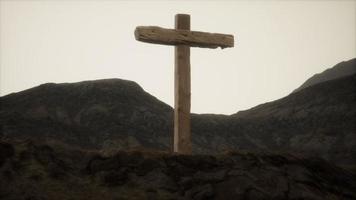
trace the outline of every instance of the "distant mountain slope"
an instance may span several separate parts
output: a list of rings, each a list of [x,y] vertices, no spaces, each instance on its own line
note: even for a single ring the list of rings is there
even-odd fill
[[[314,75],[305,82],[298,88],[293,92],[295,92],[299,91],[307,87],[323,82],[330,80],[336,79],[342,77],[351,75],[356,73],[356,58],[350,60],[339,63],[333,67],[328,69],[321,73],[317,74]]]
[[[136,148],[151,148],[165,150],[169,150],[171,146],[173,129],[173,112],[172,108],[144,91],[139,85],[131,81],[116,79],[108,79],[66,84],[46,84],[21,92],[8,95],[0,98],[1,111],[0,109],[1,138],[9,140],[23,138],[40,141],[57,142],[86,149],[96,149],[106,152]],[[276,101],[260,105],[246,111],[239,112],[231,116],[223,115],[204,115],[192,114],[192,129],[193,149],[194,153],[215,153],[226,150],[273,151],[300,153],[306,155],[316,155],[341,165],[356,166],[356,99],[356,74],[353,75],[315,84]]]
[[[2,108],[0,112],[0,123],[3,125],[2,130],[2,136],[8,138],[26,137],[43,139],[43,137],[49,140],[54,139],[70,144],[86,148],[104,149],[116,148],[133,147],[142,145],[153,148],[168,148],[172,123],[171,120],[172,110],[170,107],[144,91],[139,85],[134,82],[120,79],[104,79],[106,80],[86,81],[77,83],[63,84],[44,84],[34,88],[17,93],[8,95],[0,98]]]
[[[266,149],[274,149],[280,151],[289,151],[317,155],[333,161],[339,163],[354,165],[356,162],[356,92],[356,74],[349,76],[320,83],[306,88],[274,102],[266,103],[245,111],[239,112],[233,115],[236,133],[243,134],[254,140],[256,144],[264,145]]]

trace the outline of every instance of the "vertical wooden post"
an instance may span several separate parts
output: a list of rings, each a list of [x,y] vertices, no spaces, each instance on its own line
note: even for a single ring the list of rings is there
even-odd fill
[[[175,48],[175,66],[174,85],[175,89],[174,114],[174,152],[185,154],[191,154],[192,152],[191,136],[190,127],[190,111],[191,89],[190,84],[191,80],[190,73],[190,47],[186,45],[176,45]],[[190,15],[182,14],[177,14],[175,17],[175,29],[190,30]]]
[[[190,113],[191,101],[191,88],[190,84],[191,80],[190,69],[190,47],[215,48],[219,47],[223,48],[232,47],[234,46],[234,36],[225,34],[194,31],[190,31],[190,16],[185,14],[177,14],[175,17],[175,29],[168,29],[152,26],[140,26],[136,27],[134,35],[135,35],[136,40],[149,43],[168,45],[175,45],[175,63],[174,86],[174,126],[173,151],[182,154],[192,154],[191,127],[191,118]]]

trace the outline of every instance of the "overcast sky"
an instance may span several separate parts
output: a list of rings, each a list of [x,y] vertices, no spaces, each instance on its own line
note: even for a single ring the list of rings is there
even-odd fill
[[[1,96],[33,87],[46,82],[53,82],[57,83],[109,78],[118,78],[132,80],[138,83],[148,92],[168,104],[173,105],[174,50],[172,46],[155,45],[139,42],[134,39],[134,28],[139,25],[153,25],[169,28],[174,28],[174,14],[179,13],[191,14],[191,30],[234,34],[236,47],[227,49],[207,49],[191,48],[192,96],[192,113],[212,113],[231,114],[265,102],[275,100],[287,95],[311,76],[342,61],[356,57],[356,1],[201,1],[56,1],[52,0],[24,1],[2,0],[0,4],[0,48]]]

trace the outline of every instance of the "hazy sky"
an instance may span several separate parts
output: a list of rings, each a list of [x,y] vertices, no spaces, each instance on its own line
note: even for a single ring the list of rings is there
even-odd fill
[[[1,96],[26,89],[47,82],[75,82],[94,79],[117,78],[133,80],[139,84],[148,92],[168,104],[173,105],[174,50],[172,46],[155,45],[139,42],[134,39],[134,28],[139,25],[155,25],[167,28],[174,28],[174,14],[179,13],[191,14],[191,30],[234,34],[236,47],[227,49],[207,49],[191,48],[192,96],[192,113],[220,113],[229,114],[252,107],[256,105],[283,97],[299,86],[308,78],[342,61],[356,57],[356,1],[195,1],[68,1],[41,0],[35,1],[6,1],[2,0],[0,4],[0,42]]]

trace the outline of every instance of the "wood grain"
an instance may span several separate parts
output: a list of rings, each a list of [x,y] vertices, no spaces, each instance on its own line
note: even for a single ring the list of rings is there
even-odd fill
[[[232,35],[216,33],[201,32],[197,31],[192,31],[181,29],[167,29],[155,26],[138,26],[135,30],[135,36],[136,40],[149,43],[168,45],[186,45],[192,47],[211,48],[215,48],[219,47],[223,48],[234,47],[234,36]]]
[[[174,118],[174,152],[182,154],[192,154],[191,133],[190,115],[191,99],[191,90],[190,59],[190,47],[186,45],[179,45],[175,47],[175,77],[174,75],[175,83],[174,85],[175,89],[175,95]],[[190,30],[190,16],[188,15],[179,14],[175,16],[175,28],[181,30]]]

